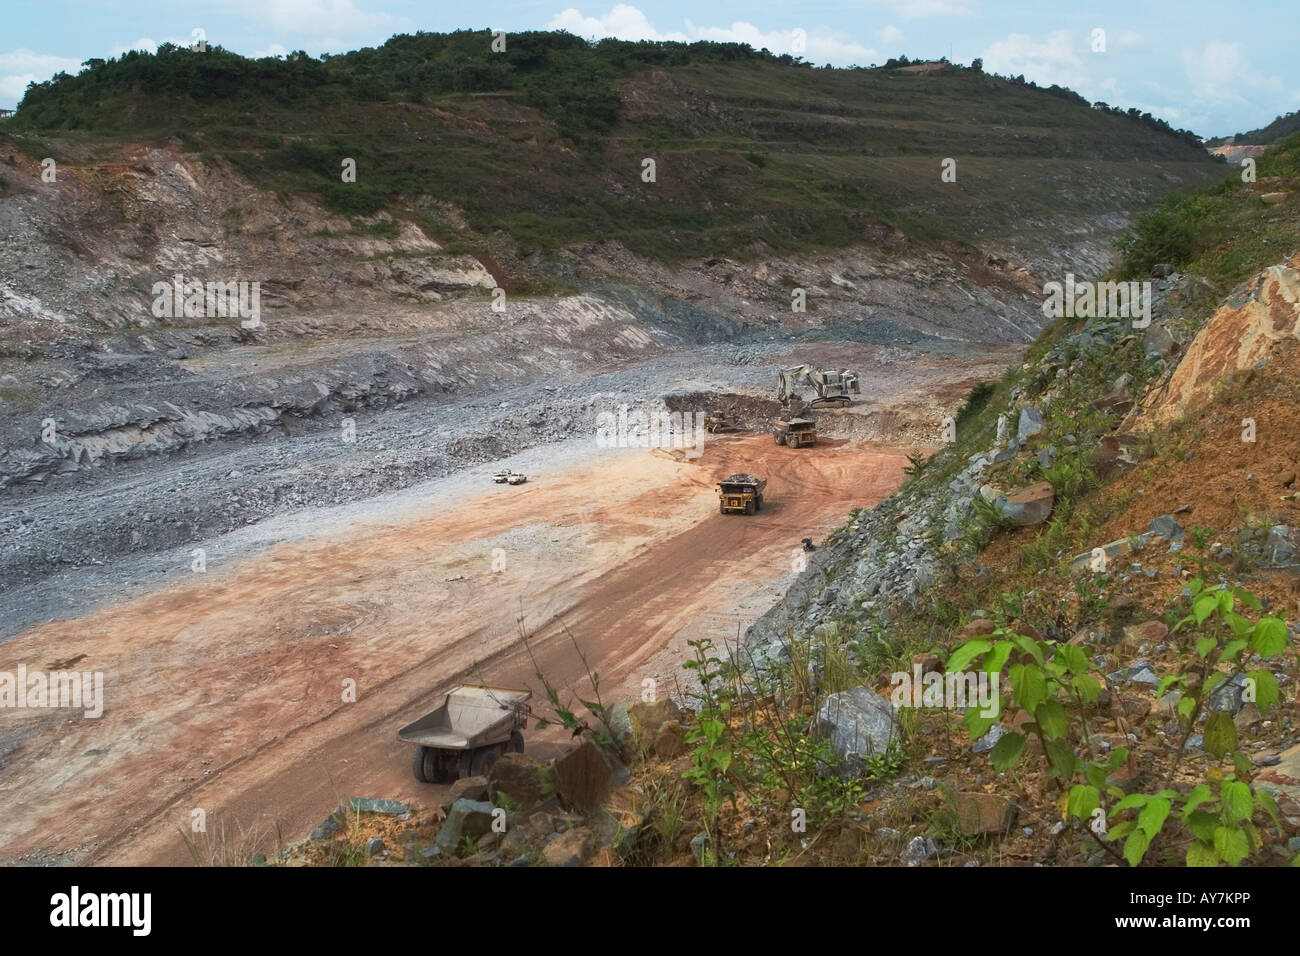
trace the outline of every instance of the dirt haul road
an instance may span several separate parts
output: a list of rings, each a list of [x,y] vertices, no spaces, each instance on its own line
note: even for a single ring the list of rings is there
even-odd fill
[[[344,797],[379,796],[430,804],[443,790],[412,779],[409,747],[395,741],[396,728],[433,707],[440,692],[465,677],[500,685],[541,688],[518,634],[521,615],[541,669],[567,695],[590,696],[567,629],[582,644],[609,700],[634,695],[647,675],[671,690],[688,638],[731,639],[778,596],[802,537],[820,538],[856,506],[871,506],[898,486],[909,449],[836,441],[797,451],[775,446],[768,435],[711,440],[697,460],[668,451],[616,450],[518,486],[488,485],[479,496],[441,506],[430,503],[251,557],[232,569],[193,575],[192,581],[75,619],[41,624],[0,647],[0,671],[70,669],[104,674],[104,710],[97,720],[64,708],[0,712],[0,791],[9,810],[0,821],[0,858],[116,864],[190,863],[180,830],[189,831],[195,809],[206,812],[208,830],[260,835],[272,851],[276,826],[285,840],[300,838]],[[768,477],[765,509],[753,517],[719,515],[714,483],[736,470]],[[542,756],[555,752],[563,737],[528,733],[529,750]]]

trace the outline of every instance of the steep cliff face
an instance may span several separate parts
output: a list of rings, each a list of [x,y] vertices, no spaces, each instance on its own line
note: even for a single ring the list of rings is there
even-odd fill
[[[1300,338],[1300,259],[1299,255],[1265,270],[1231,295],[1196,335],[1167,381],[1150,393],[1133,413],[1127,424],[1139,430],[1150,431],[1183,418],[1188,412],[1204,407],[1221,384],[1235,372],[1244,372],[1266,362],[1284,341]]]
[[[623,362],[705,344],[805,335],[888,344],[1024,343],[1041,324],[1028,273],[966,249],[929,249],[883,233],[879,247],[862,246],[833,256],[774,256],[753,264],[720,257],[678,267],[648,260],[613,242],[575,248],[555,258],[552,268],[565,279],[551,294],[516,293],[517,280],[492,258],[450,252],[415,224],[382,214],[363,220],[339,218],[304,198],[262,192],[222,162],[208,164],[172,145],[165,148],[125,147],[69,153],[46,183],[39,159],[18,152],[13,166],[2,165],[4,254],[0,261],[0,348],[11,357],[1,380],[6,440],[0,451],[0,484],[28,481],[119,460],[143,459],[218,439],[267,437],[294,420],[308,427],[330,415],[424,399],[443,402],[530,383],[565,382]],[[189,283],[196,282],[252,291],[260,315],[211,314],[211,291],[192,300]],[[796,287],[807,306],[793,308]]]

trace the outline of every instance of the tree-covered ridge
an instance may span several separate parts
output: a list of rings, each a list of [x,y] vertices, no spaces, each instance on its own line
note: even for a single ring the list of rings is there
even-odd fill
[[[490,30],[463,30],[453,33],[397,34],[379,47],[314,58],[300,50],[283,57],[247,58],[213,45],[200,52],[163,43],[154,54],[132,50],[115,59],[88,59],[76,76],[61,72],[48,81],[30,85],[20,105],[20,116],[37,129],[116,129],[134,126],[129,110],[116,115],[103,108],[128,95],[146,95],[202,103],[229,99],[318,106],[346,99],[363,102],[403,101],[421,103],[438,94],[516,92],[526,104],[547,113],[567,137],[575,139],[608,131],[617,119],[620,100],[613,81],[652,68],[671,68],[710,63],[765,63],[813,69],[805,59],[736,43],[602,40],[592,43],[564,31],[532,31],[508,34],[504,50],[495,51]],[[1095,106],[1199,145],[1195,135],[1135,109],[1123,110],[1099,103]],[[1043,92],[1085,106],[1089,101],[1073,91],[1053,84]],[[881,69],[898,69],[914,62],[903,56],[888,59]],[[1008,83],[1038,89],[1022,75],[1005,79]],[[982,62],[976,61],[971,71],[982,72]]]

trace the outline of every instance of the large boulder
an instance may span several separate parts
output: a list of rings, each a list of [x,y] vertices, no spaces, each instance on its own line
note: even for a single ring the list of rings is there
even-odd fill
[[[499,803],[508,803],[514,810],[527,810],[537,805],[551,790],[548,768],[524,754],[508,753],[503,755],[493,764],[488,775],[488,796]],[[504,802],[499,798],[502,793],[505,797]]]
[[[864,757],[885,752],[891,742],[897,735],[897,715],[892,704],[864,685],[828,696],[817,715],[817,728],[820,735],[830,741],[833,751],[840,760],[838,775],[846,779],[860,775],[866,768]]]
[[[1022,444],[1030,437],[1044,430],[1046,426],[1042,415],[1035,409],[1031,407],[1023,407],[1020,413],[1017,431],[1017,439]]]
[[[627,710],[632,739],[637,748],[644,752],[651,752],[654,742],[664,724],[670,721],[679,721],[681,716],[680,709],[670,697],[652,702],[638,701],[630,706]]]
[[[456,801],[463,798],[475,801],[485,801],[489,799],[488,779],[483,776],[473,776],[459,779],[452,783],[447,794],[441,802],[441,808],[447,812]]]
[[[1013,522],[1018,526],[1028,526],[1041,523],[1049,518],[1053,510],[1055,497],[1053,487],[1050,482],[1042,481],[1013,490],[995,500],[995,506],[1002,517]]]
[[[454,853],[459,849],[466,838],[476,839],[490,832],[492,827],[494,807],[489,803],[461,798],[453,803],[448,812],[447,817],[439,831],[435,842],[443,852]]]
[[[543,857],[548,865],[560,867],[581,867],[590,856],[593,844],[593,833],[589,828],[579,827],[563,832],[547,843],[543,850]]]
[[[566,803],[573,807],[588,809],[599,806],[609,794],[614,785],[613,767],[610,760],[599,746],[589,739],[584,739],[577,747],[557,759],[551,769],[552,777],[556,791]]]

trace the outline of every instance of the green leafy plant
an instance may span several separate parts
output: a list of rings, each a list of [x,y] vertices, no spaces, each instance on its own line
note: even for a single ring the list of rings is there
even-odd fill
[[[690,694],[702,704],[696,720],[684,738],[693,748],[690,754],[693,765],[682,775],[701,789],[707,832],[713,860],[717,861],[720,848],[720,833],[716,823],[725,800],[734,797],[735,785],[729,774],[732,762],[732,752],[729,742],[727,721],[730,710],[730,696],[725,685],[724,661],[715,655],[712,640],[688,641],[693,657],[682,666],[695,672],[701,688],[700,692]]]
[[[1125,747],[1098,759],[1083,760],[1076,751],[1075,741],[1089,746],[1088,710],[1098,702],[1101,684],[1091,672],[1096,669],[1082,648],[1045,640],[1034,640],[1002,627],[988,637],[965,642],[949,657],[947,671],[957,672],[978,660],[988,675],[1006,671],[1012,687],[1003,706],[1029,714],[1018,730],[1006,733],[991,750],[990,760],[997,771],[1010,771],[1022,760],[1029,734],[1036,737],[1061,797],[1063,816],[1083,821],[1094,841],[1115,857],[1114,843],[1123,839],[1122,859],[1136,867],[1172,819],[1185,829],[1187,865],[1237,864],[1263,845],[1253,817],[1262,812],[1280,826],[1274,798],[1264,789],[1253,790],[1244,779],[1252,769],[1250,759],[1238,751],[1237,730],[1229,713],[1211,712],[1204,728],[1204,749],[1215,760],[1232,757],[1233,772],[1211,765],[1205,782],[1184,795],[1173,787],[1190,736],[1217,686],[1243,675],[1251,698],[1263,711],[1280,700],[1276,678],[1267,668],[1246,669],[1247,654],[1268,658],[1283,651],[1288,633],[1284,621],[1265,615],[1252,622],[1237,611],[1238,603],[1257,612],[1262,607],[1257,595],[1240,588],[1206,590],[1200,577],[1190,582],[1191,610],[1172,629],[1196,631],[1195,660],[1188,670],[1165,677],[1156,691],[1158,699],[1175,686],[1182,692],[1176,709],[1184,731],[1165,787],[1154,793],[1126,793],[1111,777],[1131,759]],[[986,715],[972,706],[963,718],[973,740],[985,734],[1000,715]],[[1130,810],[1134,816],[1112,822]]]

